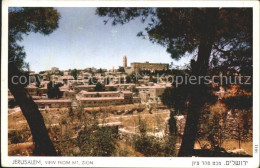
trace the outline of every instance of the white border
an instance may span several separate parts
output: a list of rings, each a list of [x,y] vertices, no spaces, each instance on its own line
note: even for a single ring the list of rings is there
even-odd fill
[[[255,1],[177,1],[100,1],[47,1],[42,0],[38,1],[22,0],[3,0],[2,5],[2,23],[1,70],[1,146],[1,161],[2,166],[10,166],[14,167],[18,166],[27,167],[48,167],[52,166],[59,167],[75,167],[79,166],[98,167],[192,167],[192,161],[221,161],[222,165],[228,161],[248,161],[247,167],[258,167],[259,163],[259,2]],[[8,47],[7,43],[8,35],[8,7],[21,7],[19,6],[28,7],[253,7],[253,64],[253,108],[253,151],[255,145],[258,145],[258,153],[253,153],[253,158],[211,158],[207,157],[201,158],[191,158],[169,157],[8,157],[8,142],[7,138],[8,132],[8,117],[7,92],[8,88],[7,83],[7,60],[8,53],[7,49]],[[60,164],[49,165],[45,164],[45,161],[74,161],[76,160],[80,162],[85,161],[93,161],[94,165],[68,165]],[[16,165],[12,164],[15,159],[20,159],[30,160],[34,159],[41,160],[41,165]],[[195,167],[209,167],[209,165],[200,165]],[[234,167],[233,165],[228,167]]]

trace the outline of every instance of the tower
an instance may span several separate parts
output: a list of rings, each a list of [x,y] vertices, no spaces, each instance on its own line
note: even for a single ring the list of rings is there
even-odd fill
[[[126,68],[127,66],[127,57],[125,55],[123,58],[123,67]]]

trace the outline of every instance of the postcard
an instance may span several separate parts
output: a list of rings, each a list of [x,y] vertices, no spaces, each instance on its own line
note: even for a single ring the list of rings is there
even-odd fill
[[[40,1],[12,0],[4,0],[2,4],[1,83],[1,166],[6,167],[236,167],[259,167],[259,1],[78,1],[44,0]]]

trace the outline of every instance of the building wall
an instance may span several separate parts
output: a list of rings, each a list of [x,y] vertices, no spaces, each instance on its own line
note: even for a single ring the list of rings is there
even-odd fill
[[[71,107],[72,102],[47,102],[35,101],[35,102],[38,106],[38,108],[43,108],[47,107],[52,108],[58,108],[67,107]]]
[[[159,70],[168,70],[169,66],[169,64],[155,63],[151,63],[148,62],[144,63],[131,63],[131,68],[133,72],[139,72],[143,70],[148,70],[152,71]]]
[[[118,99],[102,100],[103,99],[97,100],[80,100],[81,104],[85,107],[94,107],[103,106],[116,105],[120,105],[127,104],[127,102],[122,98],[123,99]]]
[[[105,93],[105,94],[101,92],[97,92],[99,93],[94,92],[93,95],[91,92],[87,94],[81,94],[82,97],[88,98],[93,97],[97,97],[98,94],[98,97],[119,97],[119,93],[115,92],[116,93]]]
[[[139,95],[142,103],[143,102],[148,102],[149,100],[156,101],[160,101],[160,98],[161,96],[164,92],[165,88],[163,87],[140,87],[138,88],[137,86],[138,91],[139,89]]]
[[[65,91],[62,96],[62,97],[66,99],[70,98],[71,99],[75,98],[75,92]]]

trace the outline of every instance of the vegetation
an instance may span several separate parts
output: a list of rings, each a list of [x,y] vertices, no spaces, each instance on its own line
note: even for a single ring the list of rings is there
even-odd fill
[[[132,81],[131,76],[129,75],[127,75],[125,79],[126,79],[126,83],[131,83]]]
[[[119,67],[118,72],[125,73],[125,71],[124,67]]]
[[[162,139],[160,139],[156,137],[147,135],[147,128],[145,120],[142,120],[139,115],[139,120],[138,118],[139,124],[139,134],[135,134],[133,137],[133,144],[136,151],[140,152],[146,156],[176,156],[176,151],[175,149],[176,141],[174,136],[169,136],[165,137]]]
[[[70,72],[74,79],[78,79],[78,77],[79,71],[76,69],[72,69],[74,70],[70,70],[72,71]]]
[[[105,86],[99,82],[96,84],[95,91],[97,92],[101,92],[105,90]]]
[[[23,40],[23,36],[28,34],[32,32],[47,35],[51,34],[54,30],[58,28],[58,22],[60,15],[55,8],[9,8],[8,15],[8,27],[9,25],[8,34],[8,87],[10,91],[14,97],[17,103],[20,107],[28,123],[32,133],[33,139],[35,145],[34,152],[35,155],[46,155],[51,156],[57,154],[55,149],[50,139],[41,114],[36,105],[33,101],[31,97],[21,84],[16,84],[12,83],[12,77],[17,76],[19,77],[23,75],[20,70],[23,68],[28,68],[29,64],[24,61],[26,54],[23,48],[18,42]]]
[[[22,133],[22,131],[18,130],[14,130],[16,131],[10,131],[12,132],[8,133],[8,138],[12,139],[11,140],[11,143],[14,144],[20,143],[27,142],[30,136],[30,133],[29,135],[27,130],[26,133]]]
[[[60,87],[63,85],[60,83],[55,84],[54,82],[50,81],[47,86],[47,90],[48,98],[61,98],[62,94],[63,93],[59,90],[59,86]]]
[[[83,120],[85,121],[80,123],[84,126],[80,125],[78,134],[76,139],[71,139],[70,135],[72,130],[69,130],[67,126],[68,126],[69,123],[67,123],[66,118],[62,119],[61,124],[66,126],[65,129],[65,134],[61,137],[64,144],[63,143],[62,150],[62,154],[65,155],[85,156],[111,156],[115,155],[116,151],[117,141],[117,134],[112,128],[104,126],[99,126],[99,122],[98,115],[97,113],[93,112],[89,114],[84,113],[84,109],[80,106],[77,110],[77,116],[79,121]],[[70,151],[74,148],[80,149],[75,151]],[[72,122],[75,118],[71,119]],[[71,146],[73,147],[68,147]]]
[[[23,36],[33,32],[48,35],[58,27],[59,14],[54,8],[9,8],[9,70],[8,86],[15,99],[9,101],[9,107],[20,106],[24,116],[28,123],[32,133],[33,142],[35,146],[34,155],[42,155],[53,156],[57,155],[76,156],[126,156],[137,153],[142,156],[191,156],[196,155],[200,156],[205,154],[193,149],[195,142],[199,142],[202,152],[210,152],[212,157],[217,153],[225,151],[223,146],[229,140],[236,140],[241,148],[241,143],[252,139],[252,85],[242,86],[231,86],[227,84],[221,85],[229,91],[223,96],[216,96],[219,86],[204,84],[204,80],[196,84],[189,82],[182,84],[176,79],[172,87],[166,89],[160,98],[165,106],[159,106],[170,111],[169,120],[157,118],[149,121],[153,124],[149,125],[139,115],[137,127],[135,118],[137,113],[146,112],[145,117],[150,118],[149,110],[144,107],[132,105],[123,105],[119,107],[105,107],[85,108],[80,102],[77,108],[68,107],[65,111],[61,107],[55,110],[62,116],[51,115],[43,119],[42,114],[46,114],[48,110],[41,114],[32,98],[24,88],[28,83],[16,85],[10,81],[13,75],[29,77],[29,64],[24,62],[25,52],[18,42],[22,40]],[[126,23],[138,17],[144,22],[148,24],[144,32],[139,32],[138,36],[147,38],[152,42],[164,46],[173,59],[179,59],[188,53],[193,54],[197,53],[188,66],[184,70],[176,69],[152,72],[148,71],[142,72],[151,82],[155,82],[154,75],[159,74],[189,76],[198,77],[207,75],[230,74],[234,77],[236,73],[252,76],[252,9],[242,8],[231,9],[225,8],[97,8],[97,15],[109,17],[105,22],[112,21],[113,25]],[[30,134],[22,131],[9,131],[9,142],[13,144],[27,142]],[[177,137],[181,136],[175,115],[185,115],[186,122],[180,150],[178,150]],[[62,97],[59,87],[62,85],[51,82],[47,86],[49,98],[58,98]],[[94,77],[89,80],[89,85],[95,85],[94,91],[100,92],[105,90],[104,84],[109,84],[110,80],[105,77],[103,85]],[[124,122],[127,134],[118,136],[118,128],[104,124],[115,121]],[[131,73],[119,82],[137,83],[138,74]],[[165,129],[162,136],[153,136],[151,130],[153,126],[153,131]],[[77,79],[80,70],[69,70],[72,76]],[[125,74],[124,68],[120,67],[118,71]],[[121,118],[120,116],[112,117],[119,114],[128,115]],[[40,87],[40,81],[36,79],[37,87]],[[49,133],[54,141],[54,146],[48,134]],[[117,89],[111,86],[110,91],[114,91]],[[104,73],[101,68],[96,73]],[[153,113],[158,110],[156,104]],[[46,77],[50,81],[50,73]],[[97,93],[94,97],[101,97]],[[136,87],[132,92],[137,92]],[[44,126],[46,121],[48,127]],[[62,75],[62,71],[57,74]]]
[[[96,125],[92,125],[92,126],[83,130],[79,132],[79,135],[77,139],[77,143],[79,147],[81,150],[79,154],[81,156],[112,156],[114,155],[116,151],[116,146],[115,148],[116,142],[116,136],[112,131],[110,128],[103,127],[97,127]]]
[[[230,67],[240,66],[246,69],[252,69],[252,9],[246,8],[233,9],[225,8],[97,8],[97,15],[104,17],[110,17],[105,22],[111,21],[113,25],[120,24],[124,24],[138,17],[141,18],[142,22],[148,21],[148,26],[145,28],[146,34],[140,31],[137,36],[148,37],[151,42],[161,44],[170,53],[172,58],[177,60],[184,56],[187,53],[198,52],[196,61],[194,60],[191,61],[191,74],[197,77],[204,76],[208,73],[210,61],[215,64],[211,66],[218,66],[227,65]],[[198,129],[198,122],[201,114],[201,110],[207,101],[206,97],[208,97],[208,89],[203,82],[201,84],[193,85],[190,91],[190,96],[187,120],[184,134],[182,141],[181,148],[179,152],[179,156],[191,156],[193,149]],[[245,60],[247,66],[243,66],[244,63],[237,60]],[[231,65],[229,60],[234,60],[234,59],[238,61],[231,61]],[[224,61],[217,61],[221,59]]]

